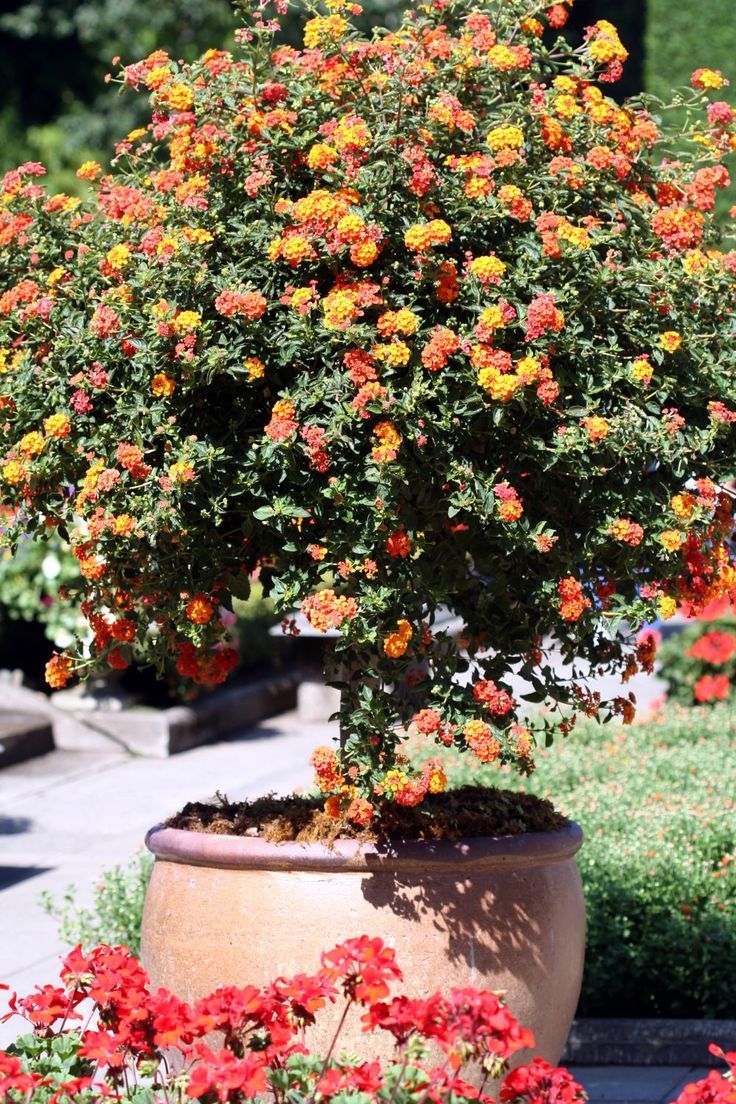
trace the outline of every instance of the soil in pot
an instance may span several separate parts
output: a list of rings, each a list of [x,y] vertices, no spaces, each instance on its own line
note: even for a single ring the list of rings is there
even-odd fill
[[[472,786],[464,786],[438,794],[429,794],[420,806],[408,807],[393,802],[384,804],[369,826],[361,827],[343,817],[337,819],[324,811],[324,798],[293,796],[284,798],[269,796],[245,803],[231,803],[224,798],[215,804],[191,802],[167,821],[167,827],[212,834],[259,837],[270,842],[330,842],[339,838],[371,841],[402,840],[455,840],[472,837],[503,837],[535,832],[553,832],[569,823],[548,801],[529,794]]]

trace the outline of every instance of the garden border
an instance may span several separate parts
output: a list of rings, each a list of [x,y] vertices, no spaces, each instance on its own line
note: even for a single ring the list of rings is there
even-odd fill
[[[712,1041],[726,1050],[736,1049],[736,1020],[711,1019],[631,1018],[581,1018],[574,1021],[560,1062],[585,1066],[609,1065],[616,1066],[690,1066],[720,1068],[723,1064],[721,1060],[709,1053],[708,1046]]]

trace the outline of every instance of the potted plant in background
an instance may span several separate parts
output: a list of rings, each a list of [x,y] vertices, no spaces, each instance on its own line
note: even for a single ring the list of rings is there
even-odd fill
[[[121,82],[151,95],[152,122],[119,143],[112,173],[85,163],[90,200],[45,195],[33,163],[3,180],[2,497],[13,516],[9,535],[58,533],[70,539],[85,583],[83,610],[94,634],[87,652],[57,654],[48,667],[52,686],[100,666],[175,660],[180,674],[203,686],[222,681],[235,661],[221,613],[255,573],[284,615],[298,605],[315,628],[339,628],[330,674],[342,691],[339,746],[314,757],[322,800],[264,801],[246,809],[191,807],[148,839],[157,856],[144,923],[144,957],[157,980],[188,996],[227,979],[258,981],[312,959],[325,941],[363,929],[392,935],[420,990],[470,980],[512,990],[513,1008],[535,1031],[542,1055],[556,1061],[575,1007],[583,953],[583,906],[574,858],[581,834],[546,805],[499,791],[446,792],[441,757],[415,769],[405,755],[407,727],[440,747],[530,771],[536,742],[570,732],[577,712],[631,721],[635,702],[624,691],[609,702],[586,690],[576,660],[626,676],[653,665],[653,637],[636,640],[630,630],[671,614],[683,599],[695,609],[734,588],[731,503],[718,481],[733,470],[733,297],[736,254],[726,250],[713,211],[715,193],[729,182],[722,158],[734,145],[733,113],[717,96],[724,77],[701,69],[678,101],[689,121],[672,135],[640,102],[619,106],[598,85],[616,78],[627,54],[610,22],[598,21],[577,48],[554,36],[568,11],[564,4],[440,2],[411,10],[398,30],[364,40],[349,27],[358,5],[332,0],[305,23],[303,50],[280,44],[278,21],[265,6],[244,4],[238,55],[213,50],[186,67],[159,51],[122,71]],[[530,721],[512,692],[511,673],[532,684],[526,700],[546,706]],[[438,613],[450,608],[463,624],[458,636],[437,628]],[[571,668],[552,663],[551,641]]]
[[[55,648],[62,649],[74,641],[76,636],[86,631],[86,623],[77,610],[68,603],[59,601],[59,593],[64,593],[64,588],[78,579],[77,562],[69,555],[61,540],[53,538],[42,544],[29,539],[21,542],[14,556],[5,548],[0,554],[0,668],[22,669],[33,682],[43,686],[45,664]]]

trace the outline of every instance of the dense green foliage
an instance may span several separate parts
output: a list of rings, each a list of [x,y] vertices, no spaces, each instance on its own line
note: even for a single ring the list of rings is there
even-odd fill
[[[642,725],[602,729],[593,723],[579,724],[565,744],[540,754],[536,773],[521,783],[511,772],[447,757],[446,767],[451,784],[482,783],[524,789],[552,799],[556,807],[582,824],[586,839],[578,857],[586,895],[588,923],[586,966],[579,1015],[590,1016],[728,1017],[733,1015],[733,981],[736,969],[736,711],[723,705],[710,712],[674,709]]]
[[[21,544],[15,556],[7,550],[0,551],[0,634],[9,631],[13,623],[19,621],[38,621],[44,626],[47,638],[57,647],[67,647],[77,633],[84,630],[84,620],[78,608],[60,599],[65,587],[77,583],[79,579],[78,566],[64,541],[54,537],[45,545],[29,540]]]
[[[25,160],[43,160],[56,190],[75,191],[79,186],[73,174],[78,164],[89,157],[104,161],[115,140],[141,123],[140,104],[128,98],[118,99],[105,95],[104,79],[115,55],[128,62],[161,47],[175,57],[191,59],[208,46],[228,45],[235,23],[230,0],[166,0],[152,7],[133,0],[18,0],[0,18],[0,63],[4,76],[4,89],[0,96],[0,174]],[[631,95],[642,88],[644,6],[637,0],[578,0],[570,18],[569,33],[579,38],[584,27],[606,17],[616,23],[632,58],[615,95]],[[395,26],[405,4],[398,0],[366,0],[362,26]],[[290,40],[298,39],[300,16],[294,13],[288,33]]]
[[[625,695],[601,703],[547,662],[539,641],[555,639],[567,660],[580,656],[607,670],[649,669],[653,657],[628,634],[687,600],[700,607],[734,587],[732,502],[714,481],[732,475],[734,444],[732,307],[736,258],[708,213],[728,176],[718,161],[734,140],[730,110],[712,113],[704,92],[721,89],[723,76],[706,70],[679,99],[704,118],[672,134],[635,102],[622,109],[595,85],[617,80],[627,54],[610,22],[594,24],[581,52],[560,41],[548,46],[531,0],[469,7],[458,3],[408,20],[395,34],[366,39],[341,16],[314,16],[304,27],[304,52],[273,45],[276,27],[254,21],[238,33],[244,54],[210,51],[190,67],[158,53],[121,71],[124,85],[148,93],[152,123],[119,144],[115,175],[85,163],[79,178],[100,181],[87,203],[45,193],[32,163],[4,178],[1,406],[8,411],[2,474],[10,547],[33,533],[68,535],[84,581],[82,609],[95,637],[49,662],[47,679],[56,689],[91,670],[150,661],[204,686],[222,682],[237,661],[223,607],[245,594],[256,570],[281,617],[298,605],[317,632],[340,628],[342,760],[321,779],[363,821],[377,796],[412,805],[442,779],[396,772],[397,726],[422,713],[421,729],[479,755],[524,764],[534,743],[503,680],[519,664],[533,697],[626,716],[634,709]],[[462,642],[449,638],[436,615],[449,607],[463,620]],[[472,686],[455,678],[472,666]]]
[[[106,92],[105,76],[115,55],[128,62],[163,47],[175,57],[194,58],[205,46],[226,44],[235,25],[229,0],[165,0],[158,4],[145,4],[137,0],[24,0],[0,17],[0,58],[5,90],[0,107],[0,159],[3,171],[27,159],[44,161],[50,172],[54,188],[73,191],[78,183],[73,175],[81,160],[98,155],[104,160],[117,138],[140,123],[141,107],[129,97],[122,100]]]
[[[141,102],[109,95],[104,80],[116,55],[126,63],[163,48],[173,57],[191,60],[207,48],[231,45],[237,0],[166,0],[152,5],[136,0],[14,0],[0,15],[0,67],[4,78],[0,101],[0,174],[27,160],[40,160],[48,167],[50,188],[72,192],[81,190],[74,174],[79,163],[91,157],[105,163],[116,140],[142,122]],[[366,0],[362,25],[395,25],[403,5],[397,0]],[[296,41],[303,17],[295,11],[286,35]]]
[[[137,106],[131,99],[116,100],[104,95],[104,77],[115,54],[129,62],[161,46],[173,56],[190,59],[207,47],[228,42],[234,25],[230,0],[166,0],[153,6],[130,0],[15,0],[0,18],[0,62],[4,76],[4,90],[0,99],[0,173],[27,159],[41,159],[50,168],[57,188],[72,189],[76,165],[87,157],[102,159],[120,134],[138,125]],[[732,17],[730,0],[703,0],[698,4],[672,4],[666,0],[577,0],[571,14],[569,33],[578,36],[584,27],[606,17],[616,24],[631,58],[615,94],[630,95],[644,88],[666,98],[673,86],[686,83],[693,67],[711,65],[729,71],[736,48],[736,24]],[[363,19],[370,25],[394,26],[403,5],[399,0],[367,0]]]
[[[670,0],[647,0],[645,80],[648,91],[667,99],[673,87],[686,82],[694,69],[703,66],[731,70],[736,52],[736,24],[732,0],[701,0],[697,3],[674,3]],[[736,89],[732,87],[723,97],[733,100]]]

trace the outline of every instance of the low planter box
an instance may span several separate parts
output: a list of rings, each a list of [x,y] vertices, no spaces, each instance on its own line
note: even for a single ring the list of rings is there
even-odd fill
[[[666,1019],[582,1018],[574,1021],[562,1058],[562,1063],[586,1066],[605,1065],[638,1066],[671,1066],[723,1067],[722,1061],[709,1053],[708,1046],[713,1041],[727,1051],[736,1049],[736,1020],[680,1019]]]
[[[54,746],[68,750],[90,750],[118,746],[134,754],[162,758],[226,737],[271,716],[294,708],[296,703],[297,678],[295,674],[278,674],[218,690],[190,704],[158,708],[136,705],[126,708],[77,708],[68,700],[61,706],[42,694],[20,687],[7,687],[9,707],[35,712],[52,723]]]
[[[34,757],[45,754],[53,749],[54,745],[52,727],[48,719],[38,713],[30,713],[0,710],[0,768]],[[4,696],[0,687],[0,698]]]

